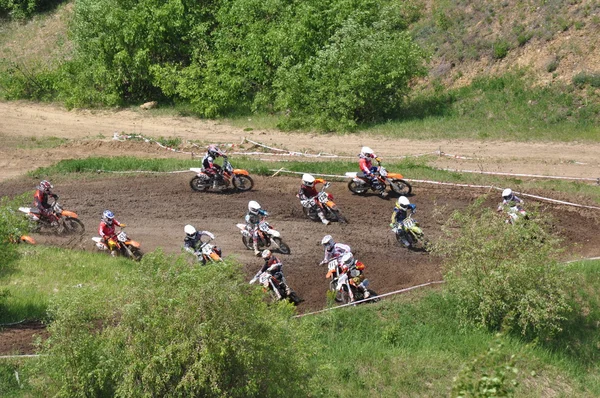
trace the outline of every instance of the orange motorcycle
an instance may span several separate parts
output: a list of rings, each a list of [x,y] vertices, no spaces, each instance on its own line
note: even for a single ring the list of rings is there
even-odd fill
[[[197,174],[190,182],[190,187],[195,191],[204,192],[211,188],[212,188],[218,191],[223,191],[230,188],[232,186],[238,191],[247,191],[252,190],[254,183],[247,170],[241,169],[234,169],[226,157],[225,156],[220,176],[220,178],[216,178],[211,175],[206,173],[202,168],[191,168],[189,169]]]
[[[412,187],[408,182],[403,179],[403,175],[396,173],[390,173],[378,162],[377,170],[374,173],[382,187],[389,187],[395,193],[400,196],[407,196],[412,192]],[[377,190],[372,184],[370,180],[365,176],[363,172],[346,172],[345,175],[351,179],[348,185],[349,190],[354,193],[362,195],[368,192],[370,188],[373,192]]]
[[[342,215],[338,207],[333,201],[333,195],[324,191],[329,187],[331,183],[327,182],[321,189],[321,190],[317,196],[313,198],[301,201],[304,214],[313,221],[320,221],[317,211],[317,207],[321,209],[326,219],[330,221],[337,221],[341,223],[348,223],[347,219]]]

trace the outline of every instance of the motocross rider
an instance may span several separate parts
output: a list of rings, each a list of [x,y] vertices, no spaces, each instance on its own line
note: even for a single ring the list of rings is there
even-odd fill
[[[260,276],[263,272],[268,272],[276,280],[278,284],[283,284],[285,291],[286,295],[290,295],[291,290],[287,284],[284,276],[282,270],[283,265],[279,258],[273,255],[270,250],[267,249],[262,252],[261,256],[264,260],[264,264],[249,283],[252,284],[257,281]]]
[[[404,196],[400,196],[397,201],[394,208],[391,219],[390,227],[394,227],[395,223],[401,224],[403,226],[403,222],[408,215],[409,210],[413,215],[416,211],[416,204],[411,204],[408,198]],[[402,238],[402,243],[406,246],[410,245],[406,238]]]
[[[364,284],[365,278],[364,274],[365,266],[362,262],[354,259],[352,253],[345,253],[341,259],[341,273],[348,273],[349,283],[353,286],[361,290],[365,299],[370,297],[370,293],[367,288]],[[355,301],[355,298],[352,294],[352,301]]]
[[[119,222],[114,216],[113,212],[109,210],[105,210],[103,213],[101,222],[100,222],[98,231],[100,236],[108,247],[112,256],[116,256],[117,254],[116,250],[117,246],[117,237],[115,231],[115,227],[118,226],[122,228],[127,225]]]
[[[503,210],[504,206],[516,207],[520,210],[522,210],[524,202],[523,200],[516,196],[510,188],[505,188],[502,193],[503,202],[499,205],[498,209],[499,212]]]
[[[254,254],[257,256],[260,255],[260,251],[258,249],[258,228],[259,224],[262,220],[268,216],[268,213],[262,209],[259,203],[255,201],[249,201],[248,206],[248,212],[245,217],[246,229],[252,234]]]
[[[327,235],[323,237],[321,243],[325,249],[325,253],[324,258],[321,264],[325,264],[329,262],[332,258],[338,258],[338,259],[342,256],[347,253],[351,253],[351,249],[348,245],[341,243],[336,243],[331,235]]]
[[[203,171],[207,174],[213,179],[214,187],[218,186],[223,180],[222,172],[222,168],[218,164],[214,163],[215,159],[221,156],[226,157],[224,153],[215,145],[209,145],[206,153],[202,161]]]
[[[297,195],[303,204],[318,196],[319,192],[316,190],[315,185],[320,183],[322,184],[326,184],[326,181],[322,179],[316,179],[310,174],[304,174],[302,177],[302,184]],[[316,202],[316,200],[312,202],[311,207],[317,213],[323,224],[327,225],[331,222],[327,220],[320,206]]]
[[[385,187],[379,181],[375,172],[377,172],[377,166],[372,165],[372,158],[379,162],[380,160],[374,153],[374,151],[369,147],[363,146],[359,155],[359,166],[364,175],[369,181],[374,189],[378,191],[381,197],[386,197],[388,192],[385,192]]]
[[[184,227],[185,236],[184,241],[184,249],[189,252],[197,256],[199,260],[203,260],[202,253],[200,252],[202,243],[202,236],[208,236],[211,240],[215,238],[211,232],[207,231],[197,231],[196,228],[189,224]],[[213,250],[221,257],[221,249],[214,245]]]
[[[55,201],[58,200],[58,196],[51,191],[53,186],[50,182],[46,180],[42,180],[36,190],[34,196],[34,205],[39,211],[41,218],[46,219],[53,226],[58,226],[58,217],[54,213],[51,206],[48,202],[49,197],[53,197]]]

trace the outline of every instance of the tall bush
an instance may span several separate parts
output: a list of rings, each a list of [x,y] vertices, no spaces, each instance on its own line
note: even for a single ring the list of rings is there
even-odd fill
[[[460,301],[460,315],[465,322],[472,322],[492,330],[506,329],[520,333],[530,338],[547,338],[562,330],[562,325],[571,309],[568,303],[571,282],[556,259],[558,242],[547,231],[545,223],[534,218],[511,225],[504,222],[504,217],[500,217],[490,209],[482,207],[482,199],[463,212],[455,212],[446,226],[450,239],[441,242],[435,250],[445,258],[444,277],[450,290]]]
[[[256,397],[307,396],[306,383],[309,376],[307,364],[312,351],[296,321],[291,318],[293,309],[288,303],[268,307],[261,293],[242,280],[238,267],[226,263],[217,267],[191,267],[185,260],[170,258],[155,252],[144,257],[139,272],[124,292],[116,292],[113,298],[97,297],[93,287],[75,289],[52,304],[51,314],[54,319],[42,367],[48,369],[58,396],[86,396]]]

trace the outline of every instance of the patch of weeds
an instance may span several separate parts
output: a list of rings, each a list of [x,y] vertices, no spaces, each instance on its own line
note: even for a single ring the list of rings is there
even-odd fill
[[[560,61],[559,57],[555,56],[553,57],[552,57],[546,65],[546,70],[549,74],[550,73],[554,72],[558,68]]]
[[[498,60],[502,59],[506,57],[510,49],[510,44],[505,39],[501,39],[497,41],[492,45],[492,55],[494,59]]]
[[[600,73],[593,73],[581,72],[573,77],[572,81],[575,86],[579,88],[583,88],[584,86],[589,85],[596,88],[600,87]]]

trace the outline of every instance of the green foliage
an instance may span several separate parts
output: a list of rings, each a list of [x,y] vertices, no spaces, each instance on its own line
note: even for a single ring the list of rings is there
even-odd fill
[[[307,396],[306,381],[309,375],[308,360],[315,352],[309,345],[307,337],[292,318],[293,307],[287,303],[268,306],[261,291],[244,282],[237,266],[226,264],[215,267],[191,267],[184,258],[167,257],[160,253],[146,254],[137,271],[129,280],[129,286],[114,297],[102,296],[90,288],[75,289],[56,299],[51,306],[50,313],[54,321],[50,328],[52,336],[46,345],[46,354],[40,369],[47,369],[57,396],[154,396],[253,397]]]
[[[515,355],[507,356],[503,351],[503,344],[498,336],[492,346],[482,355],[472,361],[470,365],[462,369],[458,376],[454,378],[451,396],[457,398],[478,397],[476,398],[493,397],[511,397],[515,395],[515,388],[518,384],[516,378],[518,370],[515,366]]]
[[[34,13],[46,11],[54,7],[64,0],[0,0],[0,17],[8,17],[17,20],[21,20],[32,16]]]
[[[24,194],[19,197],[12,199],[5,197],[0,197],[0,272],[19,257],[15,244],[18,243],[21,236],[27,233],[29,229],[28,221],[24,213],[18,211],[18,207],[26,200],[31,201],[31,196],[28,194]]]
[[[591,87],[600,88],[600,73],[591,73],[581,72],[574,76],[572,80],[574,85],[580,88],[584,87],[586,85],[590,85]]]
[[[492,44],[492,54],[493,58],[498,60],[501,59],[505,58],[507,56],[510,49],[510,43],[503,39],[501,39]]]
[[[548,339],[560,332],[571,310],[569,300],[572,283],[565,273],[563,267],[556,262],[557,242],[546,230],[548,226],[529,209],[531,219],[518,222],[514,225],[504,223],[505,218],[482,206],[480,201],[463,212],[454,212],[446,228],[450,239],[439,244],[435,250],[445,258],[444,277],[450,290],[460,302],[460,315],[464,322],[471,322],[491,330],[503,329],[516,332],[528,338]]]

